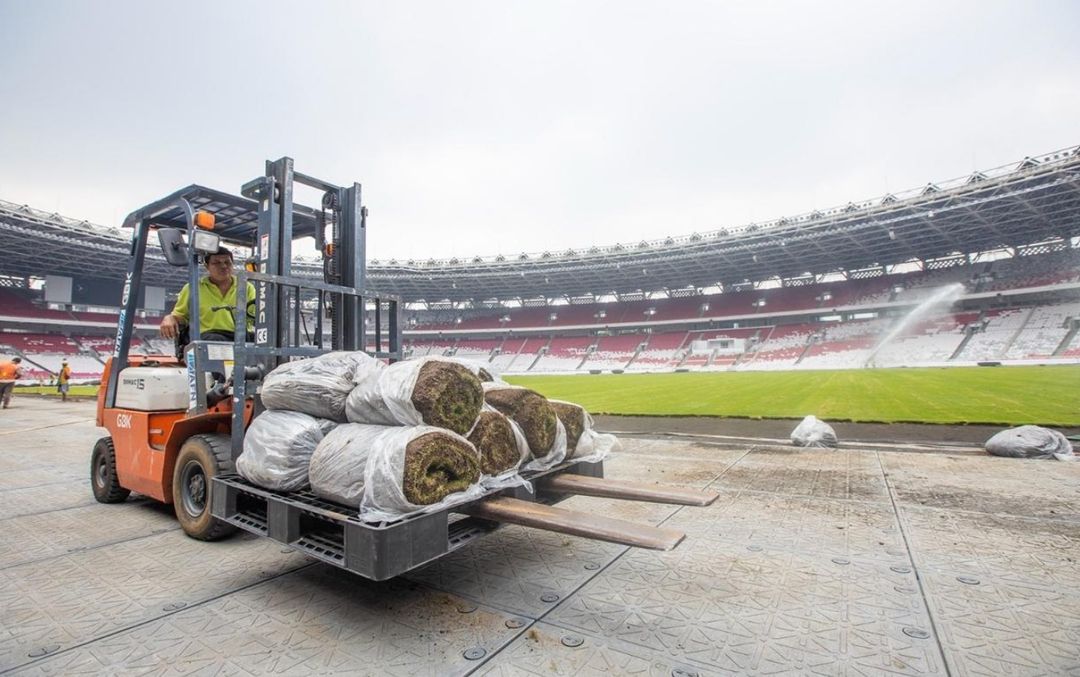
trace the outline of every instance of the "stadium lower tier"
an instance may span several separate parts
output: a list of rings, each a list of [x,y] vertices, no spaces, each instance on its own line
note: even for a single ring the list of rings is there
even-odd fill
[[[570,336],[556,332],[540,337],[521,338],[510,335],[495,339],[406,340],[406,350],[410,356],[442,355],[455,356],[489,364],[495,373],[586,373],[598,371],[751,370],[832,369],[942,365],[965,365],[980,362],[1042,363],[1080,360],[1080,301],[1023,308],[938,314],[927,317],[897,316],[842,322],[812,322],[737,329],[697,331],[691,330],[622,334],[614,336]]]
[[[897,315],[839,322],[798,322],[749,328],[660,331],[603,335],[573,335],[553,329],[548,333],[523,337],[511,334],[481,338],[464,337],[433,340],[405,337],[405,354],[412,357],[432,355],[454,356],[485,364],[491,372],[502,374],[677,371],[837,369],[880,367],[971,365],[980,362],[1027,363],[1080,362],[1080,300],[1024,307],[960,312],[941,312],[927,316]],[[76,383],[99,380],[113,338],[105,335],[69,335],[7,331],[0,332],[0,356],[22,356],[27,371],[24,383],[51,383],[65,358],[71,365]],[[152,337],[134,341],[134,351],[145,354],[172,354],[171,343]]]

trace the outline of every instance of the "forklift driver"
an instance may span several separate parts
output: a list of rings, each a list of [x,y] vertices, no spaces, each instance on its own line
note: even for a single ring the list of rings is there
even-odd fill
[[[220,246],[217,251],[204,255],[204,262],[209,274],[199,280],[199,299],[200,331],[202,340],[233,342],[235,327],[233,312],[236,306],[236,277],[233,273],[233,256],[230,250]],[[189,323],[189,285],[185,284],[179,294],[173,310],[162,319],[159,330],[163,338],[175,339],[181,331],[181,325]],[[247,297],[250,306],[256,294],[254,284],[247,282]],[[253,324],[249,315],[246,330],[251,331]]]

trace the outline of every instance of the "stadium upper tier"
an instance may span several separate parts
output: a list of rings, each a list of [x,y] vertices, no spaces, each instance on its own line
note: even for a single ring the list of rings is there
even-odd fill
[[[972,253],[1065,240],[1080,235],[1080,145],[972,175],[874,199],[768,222],[655,241],[520,255],[420,261],[372,260],[368,266],[369,288],[401,295],[406,301],[471,302],[588,297],[643,292],[692,293],[699,289],[772,279],[794,279],[840,271],[872,270],[912,260],[930,262]],[[0,201],[0,272],[12,275],[68,275],[116,279],[122,277],[128,259],[128,233]],[[150,251],[147,277],[174,289],[183,283],[182,272],[165,264],[159,252]],[[321,275],[321,262],[299,260],[294,268],[301,275]]]

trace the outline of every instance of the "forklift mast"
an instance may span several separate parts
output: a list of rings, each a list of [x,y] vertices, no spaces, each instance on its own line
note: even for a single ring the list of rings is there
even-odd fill
[[[147,261],[147,242],[151,229],[156,229],[167,264],[187,267],[191,342],[185,347],[184,360],[188,370],[189,416],[205,414],[209,408],[207,379],[231,373],[232,453],[234,460],[242,450],[247,401],[257,393],[262,377],[277,365],[294,358],[313,357],[331,350],[366,350],[374,356],[392,361],[401,359],[400,298],[365,289],[366,208],[362,206],[360,183],[342,187],[296,172],[291,157],[266,162],[264,175],[243,185],[240,197],[193,184],[129,214],[123,226],[133,228],[130,263],[124,283],[116,338],[103,406],[114,409],[120,373],[127,366],[139,294]],[[237,304],[232,310],[235,328],[233,344],[201,340],[198,286],[201,272],[200,253],[215,250],[219,242],[247,247],[253,252],[251,265],[237,272]],[[295,275],[292,269],[292,243],[299,237],[313,237],[324,259],[322,279]],[[323,194],[319,211],[294,202],[294,184],[310,187]],[[254,315],[249,314],[248,281],[255,287]],[[309,333],[304,311],[312,312],[315,330]],[[368,335],[367,310],[372,311],[373,335]],[[219,381],[216,387],[223,392],[227,384]],[[155,256],[149,264],[160,265]]]

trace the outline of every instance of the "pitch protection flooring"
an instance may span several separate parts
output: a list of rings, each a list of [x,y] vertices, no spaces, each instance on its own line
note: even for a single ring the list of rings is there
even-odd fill
[[[907,451],[900,446],[806,451],[763,442],[630,435],[605,468],[610,477],[714,489],[722,495],[710,508],[675,507],[576,497],[562,505],[684,530],[689,537],[671,553],[645,551],[509,526],[400,579],[375,584],[309,560],[267,539],[239,535],[220,543],[204,543],[185,538],[168,508],[134,497],[122,505],[96,504],[88,480],[90,449],[102,432],[93,425],[93,403],[62,403],[16,396],[13,407],[0,415],[0,671],[23,675],[444,675],[1017,675],[1080,674],[1080,463],[995,459],[961,447]]]

